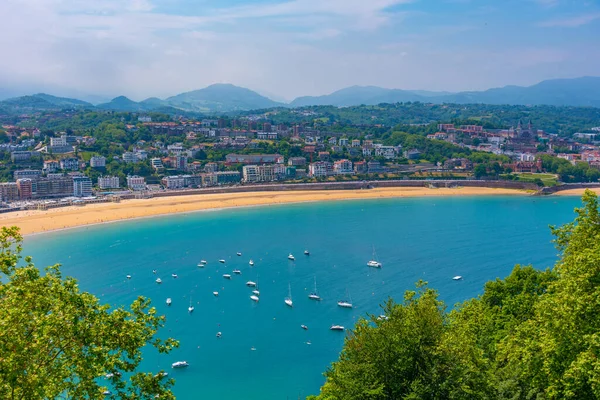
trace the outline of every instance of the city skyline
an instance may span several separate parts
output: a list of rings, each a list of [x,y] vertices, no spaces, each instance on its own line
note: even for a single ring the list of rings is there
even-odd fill
[[[5,56],[0,63],[0,88],[22,87],[64,95],[91,94],[110,97],[122,94],[137,100],[152,96],[165,97],[217,83],[230,83],[255,90],[276,100],[288,100],[305,95],[323,95],[351,85],[373,85],[390,88],[443,91],[481,90],[508,85],[529,85],[548,79],[595,75],[600,65],[600,53],[594,40],[600,33],[600,7],[592,2],[575,2],[568,0],[542,0],[508,1],[501,4],[485,0],[447,0],[434,2],[399,0],[332,0],[258,1],[238,0],[193,2],[189,0],[105,0],[92,3],[79,0],[6,0],[0,4],[0,13],[10,16],[0,28],[0,48]]]

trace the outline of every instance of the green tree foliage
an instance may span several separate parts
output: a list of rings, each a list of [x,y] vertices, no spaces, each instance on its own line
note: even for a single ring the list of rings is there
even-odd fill
[[[580,182],[597,182],[600,178],[600,171],[591,167],[588,163],[582,162],[576,163],[574,166],[570,161],[547,155],[541,155],[540,157],[542,161],[543,168],[547,171],[553,173],[557,173],[562,181],[567,183]]]
[[[347,338],[340,357],[325,374],[326,381],[316,399],[539,399],[599,399],[600,395],[600,217],[597,194],[587,191],[583,197],[583,207],[578,209],[575,221],[559,228],[551,227],[561,257],[553,269],[542,271],[517,265],[506,279],[487,282],[482,295],[458,305],[447,314],[435,291],[419,283],[417,292],[407,292],[403,303],[397,304],[390,300],[383,307],[387,319],[379,319],[372,316],[360,320]]]
[[[164,317],[158,316],[147,298],[140,297],[128,308],[114,308],[101,304],[95,296],[81,291],[74,279],[63,277],[58,265],[48,267],[43,274],[33,264],[29,257],[21,258],[21,237],[17,228],[2,227],[0,236],[0,399],[104,399],[103,392],[108,388],[117,399],[174,399],[170,389],[174,381],[161,373],[145,373],[136,371],[142,359],[141,347],[149,345],[166,354],[179,343],[172,339],[161,340],[156,337],[157,330],[164,325]],[[106,379],[105,374],[114,374]]]

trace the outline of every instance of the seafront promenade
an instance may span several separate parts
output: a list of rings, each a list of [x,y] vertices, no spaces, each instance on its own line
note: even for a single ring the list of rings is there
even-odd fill
[[[383,181],[360,181],[305,183],[278,183],[228,186],[218,187],[178,190],[171,190],[132,192],[125,194],[116,194],[84,199],[62,201],[58,200],[42,200],[25,204],[15,207],[0,209],[0,213],[37,210],[42,211],[50,209],[101,203],[112,203],[124,200],[213,194],[261,192],[315,191],[334,190],[367,190],[377,188],[456,188],[460,187],[510,189],[516,190],[539,191],[538,187],[532,183],[507,181],[459,180],[387,180]]]

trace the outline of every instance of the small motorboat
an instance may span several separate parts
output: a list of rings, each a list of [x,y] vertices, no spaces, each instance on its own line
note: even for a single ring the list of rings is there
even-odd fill
[[[260,294],[260,291],[258,290],[253,290],[252,293],[257,296],[261,295]]]
[[[157,271],[155,268],[153,271],[153,274],[156,274],[157,272]]]
[[[224,264],[226,261],[224,259],[220,259],[219,262]]]
[[[381,268],[382,266],[382,264],[380,262],[373,260],[369,261],[368,260],[367,266],[374,268]]]
[[[227,279],[231,279],[231,275],[229,274],[225,274],[224,273],[223,278]]]
[[[217,297],[219,296],[219,292],[218,291],[214,291],[213,294],[216,298]]]
[[[221,332],[217,332],[216,337],[219,338],[223,335],[222,334]]]
[[[205,264],[201,262],[202,263],[197,264],[197,267],[202,268],[206,267],[205,266]]]
[[[254,261],[252,260],[250,260],[249,263],[250,266],[254,266]]]
[[[463,279],[463,277],[461,276],[456,276],[452,278],[453,280],[458,281]]]
[[[173,278],[178,278],[178,275],[174,273],[172,275]]]
[[[166,299],[166,303],[169,307],[172,303],[172,299],[171,298],[168,298]]]
[[[305,330],[308,330],[308,327],[305,325],[301,325],[301,328]]]
[[[250,299],[256,302],[259,302],[260,299],[259,298],[257,295],[253,295],[249,297],[251,298]]]
[[[162,282],[161,278],[157,278],[155,282],[158,284],[161,284]]]
[[[235,253],[238,255],[236,256],[242,256],[242,253],[240,252]]]
[[[235,274],[239,275],[241,274],[241,270],[237,269],[234,269],[232,272]]]
[[[191,313],[193,312],[195,308],[193,307],[195,306],[190,305],[188,308],[188,312]]]
[[[163,377],[167,377],[168,375],[168,373],[166,372],[159,372],[161,373],[157,373],[154,377],[156,378]]]
[[[379,315],[377,318],[377,320],[382,321],[386,321],[390,318],[388,316],[384,315]]]
[[[131,279],[133,277],[131,275],[127,275],[126,277],[127,279]]]
[[[249,349],[252,351],[256,351],[256,346],[255,348],[254,346]]]
[[[310,252],[307,250],[305,250],[304,253],[304,255],[308,255],[306,256],[310,255]]]
[[[338,325],[332,325],[330,328],[330,330],[335,331],[344,331],[344,326]]]
[[[287,258],[292,261],[296,260],[295,259],[295,257],[290,253]]]
[[[184,368],[189,366],[189,363],[186,361],[178,361],[172,364],[172,368]]]
[[[246,281],[246,286],[251,287],[256,287],[257,285],[256,283],[252,281],[248,281],[247,283]]]

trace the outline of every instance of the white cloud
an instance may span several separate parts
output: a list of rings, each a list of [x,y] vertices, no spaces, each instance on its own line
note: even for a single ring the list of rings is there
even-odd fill
[[[581,26],[586,25],[600,19],[600,13],[591,13],[582,15],[567,17],[545,21],[538,24],[541,27],[564,27],[575,28]]]

